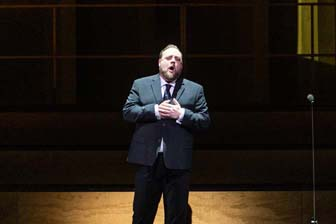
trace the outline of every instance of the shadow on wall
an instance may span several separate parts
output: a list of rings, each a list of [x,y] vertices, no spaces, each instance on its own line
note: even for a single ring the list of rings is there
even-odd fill
[[[187,210],[188,208],[187,213],[187,224],[192,224],[192,210],[190,204],[188,204],[188,206]]]

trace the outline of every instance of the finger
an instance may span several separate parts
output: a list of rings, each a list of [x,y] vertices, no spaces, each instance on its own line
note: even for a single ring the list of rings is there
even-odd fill
[[[180,106],[179,102],[174,98],[173,99],[173,103],[176,105]]]
[[[170,101],[171,100],[164,100],[166,101],[162,101],[160,105],[168,105]]]
[[[165,113],[163,114],[170,115],[172,113],[174,113],[174,108],[170,107],[168,108],[159,108],[158,112],[161,113]]]
[[[169,108],[173,106],[174,106],[174,105],[167,103],[163,103],[158,106],[161,107]]]
[[[178,108],[174,107],[170,110],[174,112],[178,112],[180,110]]]
[[[168,109],[162,108],[160,109],[159,107],[159,113],[169,114],[171,112],[170,108]]]
[[[172,107],[167,105],[161,105],[157,108],[160,110],[165,110],[170,111]]]
[[[160,113],[160,116],[163,117],[170,117],[171,116],[170,113],[167,113],[164,112]]]
[[[163,118],[170,118],[170,114],[168,113],[160,113],[160,117]]]

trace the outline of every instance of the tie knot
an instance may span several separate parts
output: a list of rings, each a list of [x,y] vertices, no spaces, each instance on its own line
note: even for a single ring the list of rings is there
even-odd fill
[[[168,84],[165,84],[167,92],[168,91],[169,91],[172,85]]]

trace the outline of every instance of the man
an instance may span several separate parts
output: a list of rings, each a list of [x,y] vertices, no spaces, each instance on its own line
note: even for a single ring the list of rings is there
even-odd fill
[[[181,75],[183,67],[182,54],[176,45],[169,45],[160,52],[158,63],[159,74],[142,78],[135,80],[123,109],[123,116],[126,121],[137,123],[130,146],[128,156],[128,162],[139,165],[135,178],[135,192],[133,206],[133,224],[149,224],[153,223],[161,196],[163,194],[166,224],[185,224],[187,215],[190,171],[191,167],[193,139],[192,132],[206,129],[210,123],[207,105],[201,85],[183,78]]]

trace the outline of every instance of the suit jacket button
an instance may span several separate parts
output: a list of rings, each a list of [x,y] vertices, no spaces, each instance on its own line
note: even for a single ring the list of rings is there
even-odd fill
[[[167,125],[164,123],[161,125],[164,127]]]

